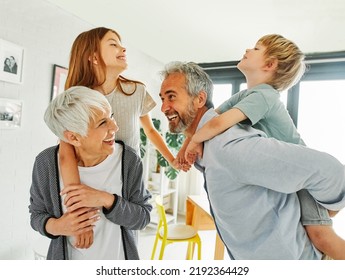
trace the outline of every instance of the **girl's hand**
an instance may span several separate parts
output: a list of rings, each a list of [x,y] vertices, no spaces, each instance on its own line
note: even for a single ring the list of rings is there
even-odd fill
[[[181,170],[185,172],[189,171],[189,170],[191,166],[185,159],[184,155],[185,151],[185,147],[183,146],[182,146],[177,155],[172,166],[173,168]]]
[[[182,161],[177,158],[176,158],[171,166],[175,169],[184,171],[185,172],[189,171],[189,170],[191,166],[188,162],[184,160],[185,161]]]
[[[90,231],[83,233],[79,235],[75,236],[75,241],[74,245],[76,248],[83,249],[88,249],[93,244],[94,238],[94,234],[93,230],[90,230]]]

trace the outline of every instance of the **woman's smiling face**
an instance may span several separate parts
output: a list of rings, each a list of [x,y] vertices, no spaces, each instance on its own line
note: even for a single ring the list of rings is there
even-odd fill
[[[101,162],[109,155],[113,153],[115,145],[115,134],[119,129],[114,119],[113,120],[113,115],[108,109],[104,111],[96,109],[94,113],[93,118],[91,118],[88,129],[88,133],[86,137],[81,137],[79,141],[80,145],[76,146],[76,149],[79,161],[85,166],[93,166]]]

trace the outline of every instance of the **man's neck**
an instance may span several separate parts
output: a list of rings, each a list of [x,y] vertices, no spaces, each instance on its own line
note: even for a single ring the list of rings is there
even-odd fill
[[[199,109],[191,125],[184,131],[184,135],[187,137],[192,137],[194,134],[202,117],[205,113],[205,112],[209,110],[210,109],[205,106],[203,106],[203,107]]]

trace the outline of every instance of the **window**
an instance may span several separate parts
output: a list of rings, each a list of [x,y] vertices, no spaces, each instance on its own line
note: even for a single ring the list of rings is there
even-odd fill
[[[214,108],[216,108],[220,105],[226,100],[230,98],[232,94],[232,84],[214,84],[213,95],[213,100]]]
[[[345,103],[345,79],[341,80],[307,81],[301,82],[299,92],[298,129],[307,145],[308,146],[329,153],[334,156],[342,162],[345,163],[345,131],[344,127],[345,113],[344,107]]]
[[[345,51],[340,52],[324,53],[306,55],[306,61],[309,67],[309,69],[301,80],[302,81],[287,92],[281,92],[281,99],[286,106],[296,126],[298,127],[299,101],[300,89],[301,84],[306,81],[317,81],[326,80],[331,81],[345,79]],[[246,83],[244,75],[237,69],[237,65],[238,61],[233,61],[231,62],[209,63],[200,64],[209,75],[216,86],[219,84],[226,84],[231,85],[232,95],[244,88]]]
[[[286,106],[292,118],[302,137],[309,147],[324,151],[329,153],[337,158],[345,164],[345,132],[341,121],[345,120],[345,110],[343,109],[345,102],[345,52],[340,52],[306,55],[306,61],[309,68],[299,83],[289,90],[281,93],[281,100]],[[244,75],[236,68],[237,62],[225,62],[221,63],[216,63],[200,64],[210,76],[215,85],[214,101],[215,107],[228,98],[229,98],[228,92],[235,93],[246,88],[246,83]]]

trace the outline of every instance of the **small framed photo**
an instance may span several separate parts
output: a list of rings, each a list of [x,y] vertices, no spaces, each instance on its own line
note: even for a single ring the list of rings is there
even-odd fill
[[[19,100],[9,99],[0,98],[0,129],[11,129],[20,127],[21,123],[22,111],[22,101]]]
[[[0,38],[0,58],[3,64],[0,68],[0,80],[13,83],[18,83],[18,84],[22,83],[22,75],[23,63],[24,49],[20,46],[4,40]]]
[[[64,91],[65,84],[67,77],[68,72],[68,68],[54,64],[52,84],[51,95],[51,100],[52,100],[60,93]]]

